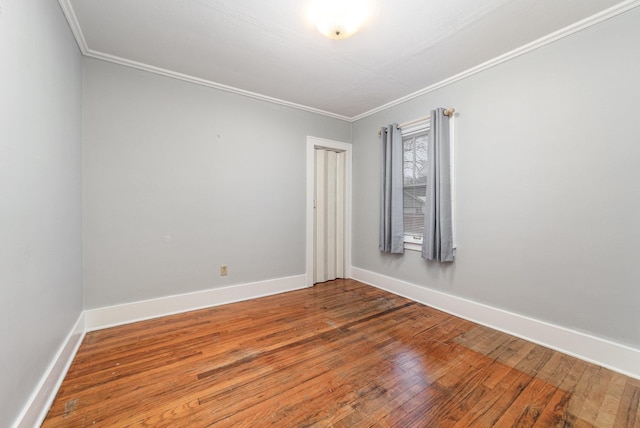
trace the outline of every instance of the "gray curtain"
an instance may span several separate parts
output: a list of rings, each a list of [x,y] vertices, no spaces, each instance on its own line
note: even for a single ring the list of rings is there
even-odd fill
[[[403,157],[402,136],[397,124],[393,124],[382,128],[380,133],[382,144],[381,202],[379,245],[380,251],[392,253],[404,253],[403,199]]]
[[[431,111],[430,127],[428,149],[427,177],[424,232],[422,248],[422,258],[442,262],[450,262],[454,261],[453,250],[452,205],[451,170],[451,157],[449,127],[449,117],[445,115],[443,107]]]

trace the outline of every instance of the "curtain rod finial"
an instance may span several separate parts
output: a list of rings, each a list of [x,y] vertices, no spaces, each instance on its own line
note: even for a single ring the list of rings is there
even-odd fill
[[[455,112],[455,108],[449,108],[444,111],[444,114],[449,117],[452,117]]]

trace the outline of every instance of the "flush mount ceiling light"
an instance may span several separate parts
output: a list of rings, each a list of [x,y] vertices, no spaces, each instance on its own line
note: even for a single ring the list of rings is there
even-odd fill
[[[315,25],[319,32],[325,36],[332,39],[342,39],[347,38],[355,34],[368,15],[368,6],[366,0],[315,0],[311,6],[309,15],[311,20]]]

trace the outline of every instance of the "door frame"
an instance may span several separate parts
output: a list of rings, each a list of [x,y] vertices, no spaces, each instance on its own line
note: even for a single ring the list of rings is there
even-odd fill
[[[313,286],[314,251],[314,219],[315,149],[317,148],[333,150],[345,153],[345,198],[344,209],[345,227],[344,236],[345,240],[344,245],[344,274],[345,278],[351,278],[351,225],[352,195],[351,191],[352,181],[352,144],[343,142],[308,136],[307,139],[307,187],[306,191],[307,195],[306,208],[307,206],[306,233],[306,283],[307,287]]]

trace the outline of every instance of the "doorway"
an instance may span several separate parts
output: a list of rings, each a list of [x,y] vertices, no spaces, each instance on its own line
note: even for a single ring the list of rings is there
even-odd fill
[[[351,144],[312,137],[308,137],[307,144],[307,286],[334,279],[350,277],[351,227]]]
[[[345,153],[323,148],[315,148],[314,236],[314,259],[313,280],[314,284],[328,281],[344,277],[344,165]]]

